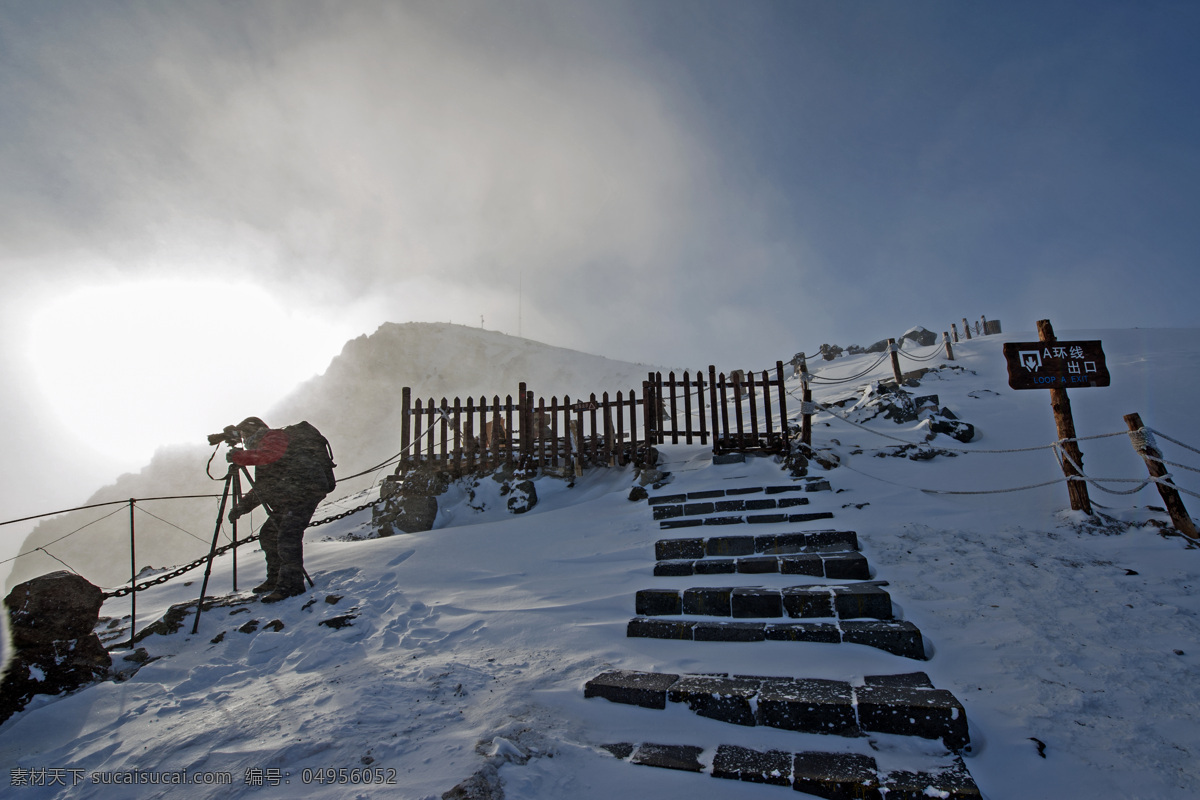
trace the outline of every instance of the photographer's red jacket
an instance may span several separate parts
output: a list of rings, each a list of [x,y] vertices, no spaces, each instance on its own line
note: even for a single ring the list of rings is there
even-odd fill
[[[272,464],[282,458],[287,451],[289,443],[289,436],[283,429],[271,429],[264,433],[252,449],[230,451],[228,460],[240,466],[259,466]]]

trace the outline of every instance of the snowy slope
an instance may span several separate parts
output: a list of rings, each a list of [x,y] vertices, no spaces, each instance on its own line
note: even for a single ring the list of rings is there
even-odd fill
[[[77,787],[22,787],[20,797],[361,797],[384,793],[320,770],[376,768],[395,780],[388,797],[434,798],[493,760],[509,798],[777,798],[799,796],[791,790],[629,765],[598,749],[602,743],[642,741],[874,753],[883,763],[923,758],[920,744],[881,736],[872,741],[731,726],[673,708],[658,712],[583,697],[583,682],[608,668],[839,678],[922,669],[966,706],[973,744],[967,765],[987,798],[1191,798],[1200,794],[1200,690],[1193,679],[1200,664],[1200,551],[1161,531],[1160,501],[1151,487],[1133,495],[1091,494],[1103,517],[1095,524],[1068,510],[1064,484],[1005,494],[933,494],[919,490],[989,491],[1061,478],[1051,451],[981,453],[1044,446],[1055,438],[1047,394],[1008,390],[1000,342],[1036,338],[1025,332],[959,344],[955,366],[926,375],[915,394],[930,394],[979,431],[969,445],[938,436],[931,444],[958,451],[917,462],[875,450],[900,445],[871,431],[919,443],[923,424],[872,419],[862,429],[827,415],[819,416],[813,442],[839,456],[842,466],[810,473],[829,480],[834,491],[811,494],[813,510],[833,511],[832,526],[856,531],[877,578],[887,581],[898,615],[920,626],[932,659],[918,663],[859,645],[676,642],[624,637],[638,588],[695,586],[697,579],[653,577],[653,542],[664,537],[645,502],[626,499],[637,478],[631,470],[595,470],[570,486],[554,478],[538,479],[539,506],[524,516],[509,516],[491,479],[482,481],[470,506],[463,486],[452,490],[433,532],[361,541],[366,514],[308,532],[307,565],[318,585],[310,594],[269,607],[251,603],[208,610],[193,637],[190,617],[180,632],[141,641],[154,660],[123,683],[103,683],[67,697],[44,698],[0,727],[0,756],[19,779],[41,768],[79,769]],[[1188,405],[1196,390],[1197,331],[1059,331],[1061,339],[1103,339],[1114,385],[1071,392],[1080,436],[1120,432],[1123,414],[1138,410],[1149,426],[1197,447],[1200,432]],[[672,473],[668,491],[784,483],[791,479],[770,457],[715,467],[703,446],[662,447],[662,468]],[[1086,471],[1100,478],[1141,478],[1146,473],[1125,436],[1083,442]],[[169,770],[228,772],[232,787],[107,786],[94,773]],[[196,599],[199,577],[167,584],[138,597],[139,628],[175,603]],[[822,404],[861,397],[870,379],[889,375],[885,365],[869,377],[816,390]],[[877,357],[869,355],[810,365],[826,380],[860,372]],[[258,554],[241,553],[238,586],[251,587],[262,574]],[[215,566],[209,594],[230,594],[232,565],[227,557]],[[1200,467],[1197,455],[1161,441],[1169,459]],[[1200,492],[1194,473],[1176,469],[1182,487]],[[120,618],[129,604],[112,600],[104,613]],[[762,575],[755,582],[784,586],[782,576]],[[345,628],[321,625],[352,616]]]

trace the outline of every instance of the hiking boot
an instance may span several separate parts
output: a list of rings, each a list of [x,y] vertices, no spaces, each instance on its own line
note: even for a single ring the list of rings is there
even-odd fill
[[[282,587],[276,587],[273,591],[261,597],[260,602],[265,603],[274,603],[295,596],[305,593],[303,588],[294,589],[289,589]]]
[[[252,592],[256,594],[260,594],[273,591],[276,587],[274,582],[268,580],[257,586],[252,589]]]

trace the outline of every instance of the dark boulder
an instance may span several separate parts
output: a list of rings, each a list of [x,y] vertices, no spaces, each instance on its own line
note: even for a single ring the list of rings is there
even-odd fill
[[[23,708],[35,694],[58,694],[77,689],[108,677],[112,662],[110,656],[94,631],[104,599],[102,590],[76,574],[60,571],[38,577],[17,585],[4,600],[10,619],[10,631],[14,652],[0,687],[0,723]]]

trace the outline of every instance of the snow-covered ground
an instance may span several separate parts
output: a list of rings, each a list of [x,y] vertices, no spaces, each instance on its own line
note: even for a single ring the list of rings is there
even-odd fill
[[[509,798],[765,798],[798,796],[786,789],[630,765],[599,749],[605,742],[651,742],[870,753],[864,740],[731,726],[674,707],[659,712],[583,697],[583,682],[609,668],[844,679],[922,669],[965,704],[973,742],[966,763],[986,798],[1189,798],[1200,796],[1200,617],[1200,550],[1161,529],[1166,519],[1152,486],[1130,496],[1092,491],[1096,521],[1069,510],[1063,483],[1014,493],[946,494],[920,490],[980,492],[1036,484],[1062,477],[1053,453],[1041,448],[1055,439],[1047,392],[1009,390],[1000,343],[1037,338],[1029,332],[977,339],[957,345],[955,367],[926,375],[914,394],[931,395],[978,431],[968,445],[938,435],[930,444],[957,451],[925,460],[886,456],[899,443],[871,432],[923,442],[924,422],[897,424],[877,416],[858,428],[822,413],[813,442],[839,456],[842,466],[809,472],[830,481],[832,491],[809,494],[812,511],[833,511],[835,519],[756,532],[833,527],[856,531],[877,578],[886,581],[897,612],[922,630],[931,659],[920,663],[857,645],[686,642],[625,638],[637,589],[746,581],[745,576],[653,577],[654,541],[677,534],[660,531],[646,503],[627,499],[638,478],[631,469],[596,469],[573,483],[540,477],[538,506],[522,516],[509,515],[495,481],[451,489],[433,532],[363,540],[370,512],[309,531],[305,562],[317,585],[308,595],[267,607],[251,602],[206,611],[194,636],[190,616],[179,633],[141,641],[154,660],[124,682],[106,682],[66,697],[42,698],[0,727],[1,782],[60,776],[68,786],[12,786],[8,797],[436,797],[492,760]],[[1124,431],[1123,413],[1139,412],[1148,426],[1197,447],[1200,433],[1191,404],[1198,391],[1198,330],[1058,331],[1060,339],[1102,339],[1113,386],[1071,392],[1080,437]],[[704,446],[667,445],[660,452],[672,482],[661,492],[787,483],[792,478],[770,457],[717,466]],[[1124,435],[1082,442],[1086,473],[1099,478],[1145,478],[1145,467]],[[97,781],[115,773],[179,771],[229,773],[233,786],[112,786]],[[138,595],[139,627],[199,593],[199,572]],[[885,362],[868,377],[816,389],[822,404],[862,397],[871,380],[891,374]],[[878,358],[867,355],[809,364],[826,380],[856,374]],[[875,741],[880,764],[923,757],[921,742]],[[237,585],[252,587],[263,571],[257,552],[242,551]],[[231,562],[227,556],[215,564],[209,595],[231,593]],[[1199,456],[1160,439],[1168,459],[1200,467]],[[385,790],[350,780],[355,769],[396,781]],[[1181,487],[1200,492],[1195,473],[1175,468]],[[129,612],[127,601],[110,601],[103,613],[117,618]],[[754,583],[786,586],[794,576],[762,575]]]

